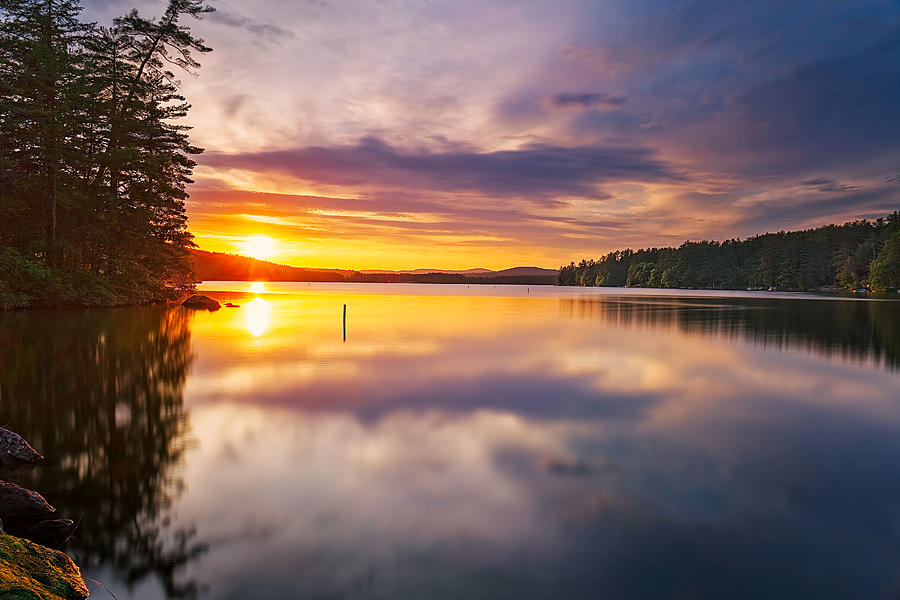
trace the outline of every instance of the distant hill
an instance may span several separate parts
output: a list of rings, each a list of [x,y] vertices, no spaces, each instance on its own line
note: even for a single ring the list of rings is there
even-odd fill
[[[486,270],[482,273],[474,273],[470,276],[477,277],[537,277],[548,276],[557,277],[558,271],[554,269],[548,269],[536,267],[514,267],[497,271],[488,271]]]
[[[361,270],[360,273],[369,274],[432,274],[436,273],[445,274],[460,274],[465,275],[492,274],[496,272],[483,268],[475,268],[463,270],[433,269],[421,268],[420,269],[408,270]]]
[[[329,269],[311,269],[288,266],[237,255],[196,250],[191,250],[195,279],[199,281],[213,280],[226,281],[346,281],[352,271]]]
[[[455,274],[473,277],[501,277],[505,276],[516,277],[530,277],[551,276],[556,277],[558,271],[555,269],[548,269],[537,267],[514,267],[496,271],[484,268],[475,268],[462,270],[432,269],[423,268],[411,270],[363,270],[358,272],[365,274],[382,274],[386,275],[405,274]]]
[[[237,281],[360,282],[383,283],[450,283],[551,285],[556,283],[557,271],[535,267],[518,267],[496,271],[480,268],[461,270],[419,269],[404,271],[372,270],[359,271],[335,269],[317,269],[301,268],[264,261],[237,255],[196,250],[191,250],[195,279],[199,281]]]

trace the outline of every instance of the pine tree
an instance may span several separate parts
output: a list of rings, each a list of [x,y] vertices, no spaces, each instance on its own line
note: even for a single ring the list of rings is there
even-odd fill
[[[200,66],[192,54],[211,51],[202,41],[192,36],[179,20],[186,16],[197,18],[212,10],[197,0],[171,0],[165,14],[158,21],[141,17],[135,10],[116,20],[113,29],[104,32],[105,39],[96,56],[97,71],[106,73],[109,122],[106,148],[99,158],[93,189],[101,189],[106,201],[103,208],[109,225],[105,242],[106,270],[113,279],[143,284],[149,291],[164,285],[173,285],[177,291],[191,284],[185,269],[179,267],[187,262],[186,249],[193,244],[186,227],[185,198],[194,163],[188,156],[203,151],[189,143],[186,127],[173,123],[187,115],[190,106],[179,93],[180,83],[168,66],[173,66],[191,73]]]
[[[59,221],[60,205],[68,200],[66,190],[72,190],[66,161],[79,152],[68,127],[71,115],[78,105],[75,82],[80,74],[80,43],[91,27],[77,21],[81,8],[75,0],[0,0],[0,11],[4,15],[0,27],[0,133],[3,140],[4,199],[9,201],[10,227],[16,227],[16,234],[7,229],[4,234],[18,238],[21,244],[26,236],[35,244],[31,250],[59,261]],[[43,221],[24,218],[26,213],[40,213]]]
[[[876,258],[870,266],[870,283],[872,288],[877,291],[894,291],[900,289],[900,231],[896,231],[888,237]]]

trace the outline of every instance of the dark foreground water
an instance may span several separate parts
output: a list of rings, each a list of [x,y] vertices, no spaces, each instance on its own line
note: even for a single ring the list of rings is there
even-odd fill
[[[120,600],[178,598],[253,600],[284,598],[478,599],[483,598],[897,598],[900,593],[900,302],[782,298],[765,295],[622,296],[610,291],[512,287],[279,285],[248,294],[246,284],[207,284],[242,307],[210,313],[160,307],[83,311],[40,311],[0,314],[0,421],[26,435],[50,460],[35,470],[4,475],[42,492],[61,514],[82,521],[67,549],[90,577],[102,581]],[[341,308],[348,304],[347,338],[343,340]],[[95,598],[109,597],[92,583]]]

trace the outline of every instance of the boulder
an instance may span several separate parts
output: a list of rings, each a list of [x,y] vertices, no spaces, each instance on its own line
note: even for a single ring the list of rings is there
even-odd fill
[[[34,450],[26,440],[16,433],[0,426],[0,461],[8,464],[17,462],[28,463],[33,463],[43,459],[43,456]]]
[[[24,537],[30,540],[45,546],[53,548],[58,548],[64,544],[70,537],[76,529],[76,525],[71,519],[53,519],[51,520],[43,520],[31,526]]]
[[[65,554],[22,539],[6,535],[0,535],[0,598],[8,600],[82,600],[88,597],[89,592],[78,568],[70,558]]]
[[[21,487],[13,483],[0,480],[0,519],[30,517],[40,517],[56,512],[54,508],[38,493]]]
[[[221,308],[220,303],[213,299],[206,296],[197,294],[198,295],[193,295],[183,302],[182,305],[188,308],[215,311]]]

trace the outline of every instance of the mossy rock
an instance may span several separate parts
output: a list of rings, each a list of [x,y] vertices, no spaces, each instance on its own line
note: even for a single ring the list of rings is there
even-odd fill
[[[33,543],[26,540],[6,535],[0,535],[0,600],[82,600],[90,595],[78,568],[66,554]]]

